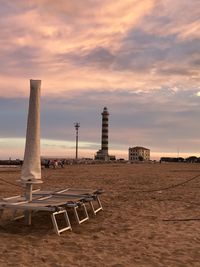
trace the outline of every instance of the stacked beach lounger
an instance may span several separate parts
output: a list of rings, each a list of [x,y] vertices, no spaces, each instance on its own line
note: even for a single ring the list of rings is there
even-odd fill
[[[88,220],[89,218],[87,209],[86,204],[88,203],[91,210],[94,215],[101,210],[103,210],[102,205],[100,199],[100,195],[104,192],[101,190],[97,190],[74,188],[68,188],[60,190],[52,191],[34,190],[32,193],[32,198],[29,202],[25,196],[16,196],[7,198],[3,198],[0,202],[0,215],[2,215],[5,208],[11,208],[14,212],[14,219],[20,219],[16,215],[19,210],[24,211],[24,215],[26,212],[41,211],[47,211],[51,213],[51,221],[52,219],[54,229],[57,235],[67,230],[72,230],[72,229],[68,214],[68,210],[71,209],[73,212],[77,223],[80,224]],[[62,214],[66,225],[61,228],[58,226],[57,215]],[[27,224],[31,224],[31,221]]]
[[[14,212],[14,217],[17,218],[16,214],[21,209],[25,218],[26,224],[30,225],[32,213],[34,211],[46,211],[50,212],[55,232],[59,235],[62,232],[68,230],[72,230],[70,221],[67,213],[68,209],[72,209],[77,222],[80,224],[89,219],[86,204],[88,202],[94,214],[103,209],[99,197],[102,192],[101,190],[93,190],[74,188],[70,188],[54,191],[48,191],[32,190],[34,185],[38,185],[42,183],[41,168],[40,141],[40,102],[41,80],[30,80],[30,91],[29,106],[27,124],[26,141],[23,164],[22,166],[20,180],[22,184],[25,188],[25,192],[24,196],[18,196],[0,199],[0,217],[6,208],[11,208]],[[62,214],[66,223],[64,227],[59,227],[57,215]],[[96,203],[97,208],[94,208],[93,203]],[[82,209],[82,213],[78,212]],[[82,214],[85,216],[78,216]]]

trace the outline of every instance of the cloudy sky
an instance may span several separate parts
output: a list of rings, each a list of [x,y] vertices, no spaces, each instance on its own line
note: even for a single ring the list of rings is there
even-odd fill
[[[109,152],[120,157],[127,158],[128,147],[137,146],[144,146],[151,149],[152,158],[158,158],[162,156],[175,156],[200,155],[200,67],[200,0],[194,0],[81,0],[24,0],[14,1],[0,0],[0,32],[1,36],[0,47],[1,58],[0,65],[0,158],[23,158],[25,138],[30,79],[42,79],[41,116],[42,155],[75,157],[75,135],[74,122],[80,122],[79,139],[79,157],[86,156],[93,157],[96,151],[100,148],[101,134],[101,114],[103,107],[107,106],[110,113],[109,144]]]

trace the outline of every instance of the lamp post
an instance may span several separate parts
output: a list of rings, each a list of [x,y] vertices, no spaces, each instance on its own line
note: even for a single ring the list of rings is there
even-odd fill
[[[78,158],[78,132],[80,125],[80,123],[76,123],[78,122],[74,123],[74,125],[76,132],[76,161]]]

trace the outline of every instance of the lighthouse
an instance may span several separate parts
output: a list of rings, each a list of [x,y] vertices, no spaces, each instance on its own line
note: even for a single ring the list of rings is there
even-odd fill
[[[102,125],[101,142],[101,148],[97,153],[95,157],[96,160],[102,160],[107,161],[111,159],[111,156],[109,156],[108,151],[108,136],[109,118],[109,113],[107,109],[107,107],[104,107],[102,114],[101,112],[102,118]],[[112,156],[112,159],[115,159],[115,157]]]
[[[102,130],[101,145],[101,149],[103,153],[103,154],[108,155],[108,124],[109,114],[107,110],[107,107],[104,107],[104,109],[102,113],[101,112],[102,118]]]

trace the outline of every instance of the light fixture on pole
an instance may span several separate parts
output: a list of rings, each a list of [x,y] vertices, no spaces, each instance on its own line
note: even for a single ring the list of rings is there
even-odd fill
[[[80,125],[81,124],[77,122],[75,123],[74,124],[75,129],[76,131],[76,161],[78,158],[78,132]]]

